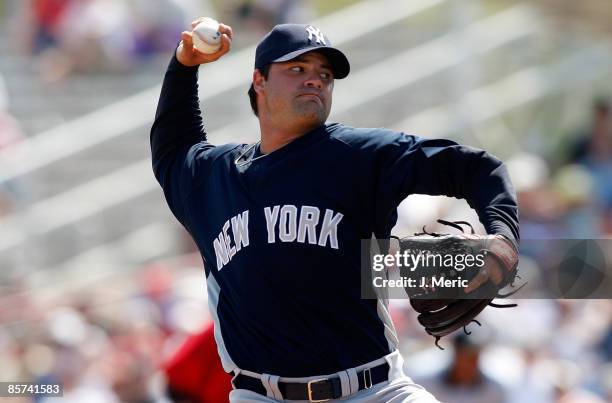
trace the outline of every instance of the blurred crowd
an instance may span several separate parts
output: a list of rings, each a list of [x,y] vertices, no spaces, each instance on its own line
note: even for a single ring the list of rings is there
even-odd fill
[[[588,239],[604,237],[612,235],[612,113],[610,100],[601,98],[594,101],[589,122],[575,134],[568,136],[566,149],[562,155],[557,157],[559,167],[554,170],[550,168],[553,164],[534,154],[524,154],[516,156],[508,163],[519,197],[522,237],[526,239],[535,239],[551,237],[562,238],[581,238]]]
[[[612,400],[612,361],[610,355],[610,341],[612,337],[612,302],[608,300],[573,300],[517,299],[518,307],[511,309],[487,308],[478,319],[483,325],[479,327],[475,322],[468,326],[466,333],[458,331],[440,343],[445,350],[441,351],[433,347],[433,338],[424,337],[408,301],[393,301],[398,311],[394,320],[401,335],[407,373],[417,382],[429,389],[443,402],[461,403],[604,403]]]
[[[53,82],[64,78],[74,72],[124,71],[148,61],[151,57],[175,48],[180,36],[180,32],[188,28],[191,20],[213,8],[213,1],[195,0],[21,0],[12,4],[12,31],[22,52],[33,57],[43,80]],[[257,38],[276,24],[288,21],[306,21],[314,17],[309,2],[293,0],[243,0],[218,2],[218,18],[241,27],[241,32],[250,32]],[[253,40],[247,34],[243,40]]]
[[[168,0],[28,0],[19,2],[15,7],[13,19],[15,35],[23,52],[33,56],[37,63],[39,72],[46,81],[53,81],[63,78],[72,72],[94,72],[118,70],[122,71],[143,60],[162,51],[167,51],[175,45],[189,18],[184,2]]]
[[[290,0],[235,0],[224,2],[221,6],[223,15],[226,20],[239,27],[243,30],[251,33],[253,37],[261,37],[270,30],[273,26],[287,22],[306,22],[314,19],[315,14],[310,1]]]
[[[229,376],[222,371],[213,339],[207,306],[203,270],[192,265],[199,260],[182,260],[179,264],[157,263],[141,268],[132,276],[119,275],[119,279],[110,277],[65,294],[40,287],[34,292],[25,285],[28,279],[21,279],[3,287],[0,297],[0,381],[62,383],[64,388],[62,402],[93,403],[131,402],[138,403],[178,401],[199,401],[222,402],[229,392]],[[41,398],[35,401],[61,401],[53,398]]]

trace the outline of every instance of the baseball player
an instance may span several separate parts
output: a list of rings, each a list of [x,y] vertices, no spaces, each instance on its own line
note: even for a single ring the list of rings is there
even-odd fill
[[[204,260],[210,311],[215,322],[215,336],[224,369],[233,375],[230,402],[323,401],[340,399],[355,402],[438,402],[433,396],[403,373],[397,338],[384,301],[360,298],[360,240],[388,236],[396,221],[398,204],[410,194],[446,195],[465,199],[477,212],[488,233],[497,234],[515,243],[518,238],[517,202],[506,170],[499,160],[485,152],[446,140],[431,140],[383,129],[352,128],[342,124],[326,122],[331,109],[334,81],[348,76],[350,68],[346,55],[332,46],[327,36],[313,25],[285,24],[276,26],[257,46],[251,87],[248,92],[253,110],[259,121],[261,139],[254,144],[212,145],[207,138],[198,102],[198,67],[217,60],[230,51],[232,28],[221,23],[222,46],[215,54],[202,54],[193,48],[192,34],[185,31],[167,70],[151,134],[153,169],[173,214],[192,235]]]

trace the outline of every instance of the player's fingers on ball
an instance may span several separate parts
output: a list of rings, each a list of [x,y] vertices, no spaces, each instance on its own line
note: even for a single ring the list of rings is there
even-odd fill
[[[227,34],[223,34],[221,38],[221,45],[219,51],[217,52],[222,54],[221,55],[228,52],[230,50],[231,46],[231,41],[230,37]]]
[[[233,37],[233,32],[232,28],[228,25],[221,23],[219,25],[219,32],[223,34],[227,34],[231,40]]]
[[[197,19],[192,21],[191,24],[192,29],[194,29],[199,23],[203,21],[206,17],[201,17]]]
[[[193,46],[193,35],[192,33],[187,31],[183,31],[181,34],[181,38],[183,42],[184,45],[191,47]]]

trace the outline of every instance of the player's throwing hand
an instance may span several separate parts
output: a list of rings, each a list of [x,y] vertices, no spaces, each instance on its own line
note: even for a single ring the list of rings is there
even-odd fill
[[[214,62],[230,51],[233,33],[231,27],[223,23],[219,23],[219,31],[222,35],[221,40],[221,46],[217,52],[210,54],[205,54],[196,50],[193,45],[193,33],[189,31],[183,31],[181,35],[181,42],[176,51],[176,55],[179,62],[186,66],[194,66],[206,63]],[[192,29],[202,21],[205,17],[201,17],[191,23]]]

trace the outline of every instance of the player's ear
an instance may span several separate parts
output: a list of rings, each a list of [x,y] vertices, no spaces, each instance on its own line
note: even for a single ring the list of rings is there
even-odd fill
[[[257,69],[255,69],[253,73],[253,82],[252,80],[253,87],[256,93],[260,93],[263,89],[265,81],[265,78],[261,72]]]

